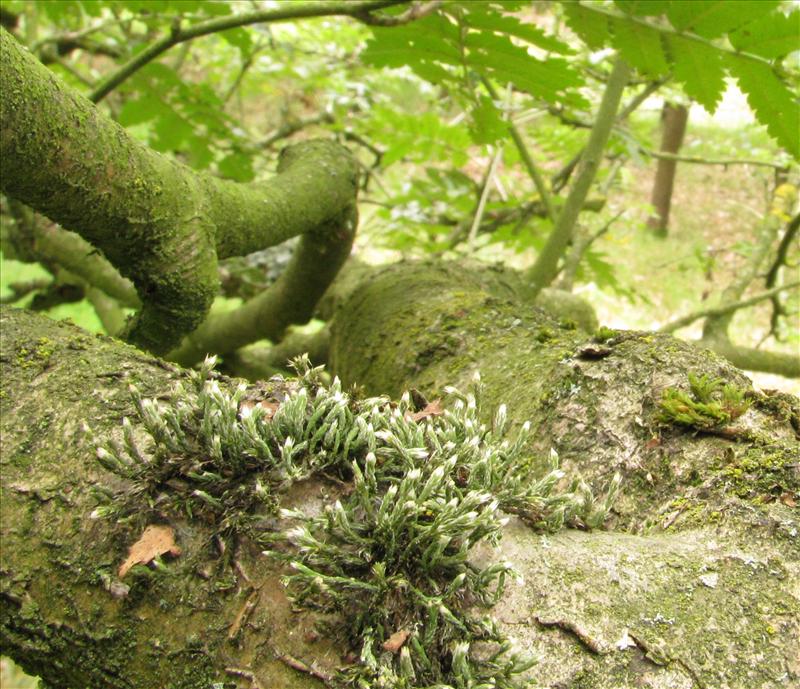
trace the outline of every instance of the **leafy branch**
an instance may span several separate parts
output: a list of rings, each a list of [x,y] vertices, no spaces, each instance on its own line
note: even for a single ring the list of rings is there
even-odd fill
[[[267,23],[307,18],[329,16],[350,16],[362,20],[376,10],[406,3],[409,0],[354,0],[347,2],[340,0],[322,0],[313,2],[295,2],[281,7],[227,16],[202,22],[183,29],[179,16],[175,21],[169,34],[152,43],[146,48],[105,78],[87,97],[95,103],[99,102],[143,67],[174,46],[193,39],[231,29],[258,23]]]

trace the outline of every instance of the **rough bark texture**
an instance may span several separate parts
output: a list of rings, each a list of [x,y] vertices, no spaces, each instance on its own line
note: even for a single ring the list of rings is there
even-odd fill
[[[4,30],[0,29],[1,153],[3,191],[78,234],[102,252],[117,269],[134,283],[144,306],[129,325],[128,340],[143,348],[165,355],[204,320],[218,289],[217,259],[244,254],[277,244],[292,236],[303,234],[290,277],[298,281],[287,288],[301,305],[319,296],[328,284],[316,285],[323,277],[331,279],[349,251],[355,226],[353,221],[358,167],[347,151],[331,141],[306,142],[286,149],[281,157],[278,176],[266,183],[238,184],[199,173],[149,149],[49,71]],[[289,323],[295,304],[281,294],[268,296],[273,315]],[[316,270],[318,258],[326,259],[333,268],[327,272]]]
[[[410,384],[432,395],[446,383],[460,385],[480,368],[486,409],[503,400],[516,421],[534,422],[532,452],[560,451],[566,469],[602,488],[614,471],[623,471],[625,482],[608,532],[564,532],[546,537],[512,521],[498,551],[486,550],[477,557],[512,559],[523,578],[508,588],[494,614],[521,646],[541,657],[531,674],[540,687],[788,687],[800,681],[796,642],[800,631],[800,564],[798,494],[797,399],[756,395],[748,412],[714,436],[655,423],[656,408],[665,387],[686,387],[687,372],[708,373],[746,388],[747,379],[717,356],[666,336],[623,332],[600,342],[535,308],[520,303],[501,272],[422,264],[388,267],[337,307],[331,344],[335,368],[348,381],[359,381],[368,391],[396,393]],[[257,549],[245,544],[221,557],[210,538],[212,526],[189,520],[173,524],[183,555],[167,562],[167,572],[132,579],[129,595],[120,598],[116,571],[138,534],[125,526],[91,520],[92,486],[115,480],[97,466],[81,424],[86,420],[98,434],[119,434],[121,417],[132,413],[126,385],[134,381],[146,396],[166,395],[182,372],[122,344],[18,311],[2,311],[2,568],[0,572],[2,650],[57,687],[207,687],[215,680],[250,685],[249,671],[266,687],[322,686],[294,661],[323,676],[343,662],[333,640],[309,640],[310,616],[291,613],[273,568]],[[336,497],[338,487],[312,481],[296,488],[284,501],[311,511]]]

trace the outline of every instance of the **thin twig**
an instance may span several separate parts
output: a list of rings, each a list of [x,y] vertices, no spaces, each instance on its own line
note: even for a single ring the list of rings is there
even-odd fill
[[[176,17],[176,21],[168,34],[151,44],[103,80],[88,96],[92,102],[97,103],[143,67],[174,46],[189,40],[234,28],[259,23],[266,23],[296,19],[340,15],[363,19],[360,15],[395,5],[404,4],[408,0],[354,0],[350,2],[320,0],[316,2],[297,2],[281,7],[239,14],[228,15],[199,23],[184,29],[180,24],[180,17]]]
[[[728,166],[731,165],[747,165],[767,167],[780,171],[786,171],[789,167],[788,163],[784,164],[776,163],[769,161],[750,159],[717,159],[687,156],[660,151],[654,151],[639,145],[639,151],[644,154],[653,158],[693,164],[714,165]]]
[[[480,225],[482,221],[485,208],[492,185],[493,180],[502,155],[503,149],[501,144],[497,148],[493,156],[488,169],[476,212],[468,236],[468,245],[473,246]]]
[[[428,15],[439,9],[442,4],[442,0],[432,0],[428,2],[417,2],[410,8],[400,15],[395,16],[374,14],[368,11],[353,16],[363,23],[371,26],[390,27],[394,27],[412,22]]]
[[[549,190],[532,157],[525,143],[520,131],[510,119],[507,124],[508,130],[524,164],[535,186],[545,208],[548,217],[554,225],[556,221],[556,214],[552,204]],[[481,81],[492,99],[497,101],[498,97],[497,92],[489,80],[485,77],[481,77]]]
[[[716,317],[725,315],[769,299],[780,293],[800,286],[800,281],[794,281],[757,294],[751,297],[734,302],[700,310],[674,320],[660,328],[660,332],[673,332],[690,324],[702,318],[709,317]]]

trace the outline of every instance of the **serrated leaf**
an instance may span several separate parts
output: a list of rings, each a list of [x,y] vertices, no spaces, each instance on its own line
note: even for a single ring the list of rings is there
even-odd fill
[[[485,34],[468,34],[464,41],[469,50],[469,63],[495,76],[501,84],[513,83],[518,88],[552,103],[569,101],[570,89],[575,89],[584,83],[579,73],[566,60],[555,58],[540,60],[528,54],[527,50],[513,44],[508,38],[484,33]],[[575,90],[573,95],[580,95]]]
[[[689,2],[682,0],[674,0],[670,3],[667,13],[670,23],[679,31],[690,31],[708,39],[719,37],[745,24],[772,12],[780,3],[776,0],[738,0],[734,2],[727,0],[693,0]]]
[[[488,6],[484,3],[472,3],[465,6],[467,22],[469,26],[482,31],[488,31],[513,36],[550,52],[561,54],[573,54],[574,52],[567,44],[554,37],[547,34],[541,29],[533,24],[523,23],[515,17],[501,14],[491,11],[486,11]]]
[[[668,48],[673,64],[674,77],[683,84],[686,94],[703,106],[710,113],[714,112],[725,90],[725,72],[720,53],[712,47],[677,36],[672,36],[667,39]]]
[[[585,42],[588,47],[595,50],[603,47],[610,39],[608,21],[605,16],[587,9],[576,2],[563,4],[563,8],[568,26]]]
[[[729,35],[730,42],[737,50],[754,54],[770,59],[781,58],[789,53],[800,49],[800,11],[794,11],[787,15],[779,11],[764,15],[755,21],[740,27],[734,32]]]
[[[612,42],[626,61],[641,72],[650,76],[657,77],[667,73],[669,69],[661,43],[661,33],[655,29],[624,20],[612,19],[609,23],[613,37]]]
[[[619,9],[627,14],[635,16],[658,16],[666,13],[670,4],[668,0],[614,0],[615,4]]]
[[[794,94],[769,66],[752,60],[736,56],[729,56],[727,61],[732,74],[737,80],[759,122],[765,125],[769,133],[795,158],[800,159],[800,105],[796,100]]]

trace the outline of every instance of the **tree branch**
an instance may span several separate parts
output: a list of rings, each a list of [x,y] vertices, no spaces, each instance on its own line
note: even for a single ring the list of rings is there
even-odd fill
[[[661,327],[658,331],[670,333],[687,326],[699,319],[707,317],[718,317],[723,316],[772,298],[784,291],[800,286],[800,281],[795,281],[764,291],[745,299],[699,310],[674,320]]]
[[[557,220],[555,211],[553,207],[549,190],[534,161],[526,145],[523,137],[519,129],[510,119],[507,124],[508,130],[524,164],[538,192],[546,212],[546,215],[555,226]],[[493,100],[497,100],[499,96],[491,83],[487,78],[482,76],[481,81],[484,86]]]
[[[438,10],[443,4],[443,0],[431,0],[428,2],[416,2],[407,10],[401,14],[396,16],[375,14],[367,10],[353,16],[361,22],[371,26],[392,27],[403,25],[424,17]]]
[[[604,149],[613,126],[619,105],[630,71],[628,65],[621,59],[617,57],[604,94],[588,141],[581,157],[580,170],[560,213],[557,222],[536,261],[526,274],[526,278],[531,284],[531,288],[534,294],[549,284],[557,274],[559,261],[563,255],[574,230],[574,226],[598,169]]]
[[[156,41],[105,78],[88,96],[91,101],[97,103],[139,70],[175,45],[203,36],[251,24],[276,22],[297,19],[328,16],[349,16],[363,20],[359,15],[395,5],[407,3],[408,0],[320,0],[313,2],[295,2],[281,7],[240,14],[233,14],[199,23],[184,29],[178,23],[169,34]]]

